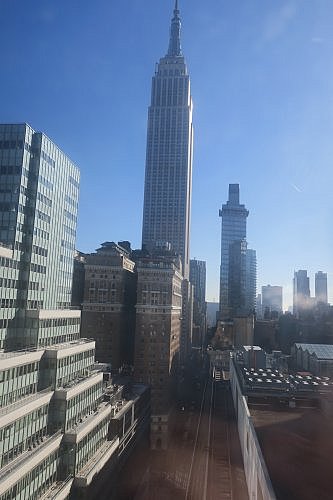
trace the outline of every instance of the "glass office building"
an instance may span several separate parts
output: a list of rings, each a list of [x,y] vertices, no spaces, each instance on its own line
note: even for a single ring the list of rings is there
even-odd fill
[[[219,212],[219,214],[222,219],[221,246],[220,286],[220,318],[226,318],[231,316],[233,307],[230,307],[230,289],[229,282],[230,262],[229,264],[231,245],[237,242],[241,242],[246,240],[246,221],[249,213],[243,204],[239,204],[239,184],[229,184],[229,198],[226,204],[224,204]],[[233,277],[236,273],[235,266],[233,266]],[[240,275],[244,275],[245,280],[245,270],[244,273],[240,272]],[[245,293],[245,284],[244,291]]]
[[[206,318],[206,262],[194,259],[190,259],[190,281],[193,286],[193,319],[192,342],[192,346],[201,347],[205,339],[207,323]]]
[[[28,124],[0,125],[0,403],[0,500],[36,498],[63,499],[69,495],[72,487],[87,487],[95,475],[118,449],[119,437],[108,432],[114,410],[110,400],[105,402],[105,385],[102,371],[95,363],[95,341],[80,338],[80,310],[71,309],[71,291],[80,177],[79,170],[67,156],[43,133],[35,132]]]
[[[0,348],[22,348],[51,344],[63,338],[67,340],[78,338],[79,326],[79,317],[67,315],[66,321],[60,314],[50,313],[50,318],[45,311],[64,309],[70,307],[73,264],[73,254],[75,246],[80,174],[78,169],[64,153],[43,133],[35,132],[28,124],[1,124],[0,129],[0,241],[7,250],[3,251],[0,281],[1,291],[0,332]],[[60,334],[58,327],[62,320],[62,327],[72,323],[75,331]],[[39,313],[44,310],[42,319]]]
[[[327,273],[321,272],[323,271],[318,271],[315,275],[315,293],[316,303],[318,303],[327,304],[328,302],[327,279]]]

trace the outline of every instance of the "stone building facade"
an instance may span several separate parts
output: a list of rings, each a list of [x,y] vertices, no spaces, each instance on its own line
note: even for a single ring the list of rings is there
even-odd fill
[[[85,280],[81,330],[81,335],[96,340],[96,359],[100,362],[111,364],[111,369],[117,371],[124,365],[133,365],[134,357],[135,307],[136,293],[136,275],[134,271],[135,263],[131,260],[129,249],[112,242],[106,242],[94,253],[85,255]]]
[[[136,257],[137,273],[138,277],[137,290],[134,375],[136,381],[151,386],[151,448],[166,448],[167,446],[173,398],[176,390],[176,378],[178,373],[181,329],[182,299],[182,276],[180,258],[166,254],[164,255],[142,255]]]

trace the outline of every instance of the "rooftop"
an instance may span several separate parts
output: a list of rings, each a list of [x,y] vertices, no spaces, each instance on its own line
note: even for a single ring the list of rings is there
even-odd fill
[[[319,377],[307,372],[306,373],[298,372],[291,374],[282,373],[278,370],[268,368],[264,369],[260,369],[241,367],[238,364],[237,368],[240,375],[240,380],[242,384],[243,390],[246,394],[251,394],[251,392],[263,392],[274,391],[277,396],[284,394],[285,396],[292,397],[306,393],[311,395],[331,392],[333,388],[333,382],[326,377]]]
[[[25,407],[30,403],[34,401],[38,402],[39,398],[40,399],[47,394],[49,394],[53,393],[53,392],[50,386],[38,392],[22,397],[18,400],[12,403],[0,408],[0,417],[3,415],[8,414],[15,411],[20,408]]]
[[[318,359],[329,360],[333,360],[333,345],[320,344],[296,343],[295,345],[297,349],[301,349],[304,351],[308,351],[310,355],[314,354]]]
[[[57,431],[56,433],[47,437],[41,438],[40,442],[22,453],[18,457],[0,469],[0,484],[3,489],[2,492],[0,488],[0,495],[9,488],[5,486],[5,484],[7,479],[12,479],[10,480],[17,479],[19,472],[22,473],[25,466],[28,470],[27,464],[35,458],[51,445],[55,443],[57,449],[60,443],[61,437],[61,431]],[[11,478],[13,474],[13,478]]]
[[[78,442],[82,440],[85,435],[92,431],[101,420],[107,418],[111,413],[111,405],[107,402],[103,402],[98,404],[92,414],[87,415],[79,420],[73,427],[65,433],[65,439],[71,442]]]
[[[248,398],[248,406],[260,445],[276,495],[278,500],[311,500],[316,499],[331,500],[333,488],[333,477],[331,469],[333,446],[333,419],[326,417],[313,401],[305,399],[296,401],[296,408],[291,408],[275,399],[265,398]]]
[[[263,349],[261,347],[253,345],[254,346],[244,346],[246,345],[242,346],[242,348],[246,351],[263,351]]]
[[[82,338],[75,340],[72,341],[56,344],[45,347],[45,351],[57,351],[65,349],[69,349],[75,347],[87,344],[95,343],[95,339],[91,339]]]
[[[10,358],[20,357],[27,354],[33,353],[38,351],[42,353],[43,353],[44,350],[42,349],[32,348],[30,349],[26,349],[14,351],[0,351],[0,361],[3,360],[12,359]]]

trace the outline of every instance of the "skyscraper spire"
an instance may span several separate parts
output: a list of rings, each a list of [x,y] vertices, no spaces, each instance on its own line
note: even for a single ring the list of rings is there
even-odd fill
[[[171,20],[170,37],[169,46],[167,56],[182,56],[181,47],[180,37],[181,25],[181,21],[179,16],[178,1],[179,0],[175,0],[175,4],[172,21]]]

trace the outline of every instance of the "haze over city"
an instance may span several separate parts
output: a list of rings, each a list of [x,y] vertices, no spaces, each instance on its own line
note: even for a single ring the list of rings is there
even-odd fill
[[[284,286],[285,307],[291,305],[292,279],[294,269],[308,269],[314,294],[313,275],[318,269],[327,272],[329,287],[333,277],[331,260],[332,234],[330,220],[332,209],[332,107],[333,73],[331,68],[333,3],[327,1],[313,2],[260,0],[232,2],[184,0],[180,4],[182,15],[182,46],[191,76],[195,130],[192,207],[191,256],[207,261],[207,300],[218,299],[221,223],[217,211],[227,199],[229,183],[240,183],[240,200],[249,211],[247,237],[250,246],[257,250],[258,270],[258,289],[268,283]],[[85,252],[92,251],[103,241],[129,239],[134,248],[141,245],[142,210],[146,143],[147,108],[150,100],[150,84],[155,62],[167,51],[168,23],[173,2],[158,1],[86,2],[70,2],[32,1],[29,9],[22,9],[23,2],[3,0],[0,8],[3,24],[0,35],[3,51],[1,122],[28,122],[36,129],[45,131],[79,165],[81,172],[81,188],[77,248]],[[329,300],[333,301],[331,286]]]

